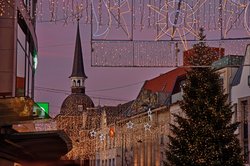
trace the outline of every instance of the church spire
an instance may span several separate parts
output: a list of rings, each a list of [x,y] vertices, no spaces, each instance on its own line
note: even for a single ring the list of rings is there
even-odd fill
[[[82,52],[81,40],[80,35],[79,25],[79,21],[78,19],[77,28],[77,32],[75,45],[74,60],[73,66],[72,73],[70,77],[84,77],[86,79],[87,77],[85,73],[84,68]]]
[[[79,25],[79,21],[78,19],[77,26],[77,32],[75,46],[74,58],[72,72],[71,76],[70,76],[72,83],[71,90],[72,88],[72,93],[85,93],[85,88],[84,83],[86,78],[87,80],[87,77],[84,70],[84,66],[83,59],[82,50],[80,34]]]

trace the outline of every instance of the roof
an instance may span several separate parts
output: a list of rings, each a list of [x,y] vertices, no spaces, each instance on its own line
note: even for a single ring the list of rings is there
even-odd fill
[[[156,108],[160,106],[164,105],[167,99],[172,92],[177,78],[180,76],[184,76],[189,68],[184,67],[180,67],[154,78],[150,80],[145,81],[145,82],[138,95],[136,99],[129,108],[126,112],[126,116],[131,116],[145,112],[145,107],[142,105],[146,105],[151,107],[152,108]]]
[[[241,65],[242,65],[242,64],[244,57],[245,56],[239,55],[228,55],[224,57],[223,57],[220,59],[214,62],[213,62],[212,66],[216,68],[216,69],[220,69],[226,67],[237,67]]]
[[[90,97],[83,93],[75,93],[77,94],[72,94],[70,95],[63,101],[60,112],[60,115],[77,116],[81,116],[83,112],[87,110],[87,108],[93,108],[94,106],[94,104]]]
[[[162,74],[159,76],[150,80],[147,80],[144,84],[142,88],[143,89],[149,90],[153,92],[162,92],[171,93],[175,83],[177,77],[182,75],[186,74],[188,68],[178,67],[180,68],[177,68],[164,74]]]
[[[81,40],[80,35],[79,26],[79,22],[78,20],[77,29],[77,33],[75,45],[74,59],[72,73],[70,77],[82,77],[87,78],[87,77],[84,70],[84,66],[82,52]]]
[[[106,106],[102,107],[106,112],[107,123],[108,125],[113,123],[118,120],[119,120],[124,117],[126,116],[126,112],[133,102],[134,101],[129,101],[129,102],[122,104],[120,104],[116,106]]]

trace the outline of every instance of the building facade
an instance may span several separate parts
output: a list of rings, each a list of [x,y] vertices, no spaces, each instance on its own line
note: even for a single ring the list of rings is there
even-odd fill
[[[249,143],[250,135],[249,136],[250,130],[250,103],[250,65],[249,67],[250,61],[250,45],[248,45],[245,54],[244,59],[242,64],[236,73],[231,85],[231,101],[233,106],[234,112],[234,119],[239,122],[240,122],[240,126],[237,132],[238,132],[239,136],[240,143],[243,150],[243,152],[244,162],[248,164],[250,163],[250,158],[249,153],[250,147]]]
[[[30,0],[20,1],[11,0],[1,2],[1,5],[5,6],[1,14],[0,19],[0,53],[1,57],[0,66],[0,97],[24,97],[24,96],[32,98],[34,97],[34,78],[35,70],[37,63],[37,51],[38,47],[37,42],[37,38],[35,32],[35,18],[36,0]]]
[[[85,81],[87,77],[85,73],[84,68],[82,49],[80,34],[79,24],[79,20],[78,20],[76,37],[75,48],[73,63],[72,72],[70,76],[71,84],[71,93],[63,102],[61,107],[60,114],[55,118],[57,123],[57,128],[66,132],[72,141],[73,147],[71,151],[64,156],[65,159],[70,160],[76,160],[80,164],[89,165],[93,158],[94,153],[92,149],[92,145],[95,145],[95,141],[89,138],[89,130],[92,128],[99,128],[100,122],[100,116],[99,112],[94,109],[94,105],[92,100],[89,96],[85,94]]]
[[[115,107],[94,107],[90,104],[86,108],[85,104],[80,111],[78,107],[81,99],[74,100],[74,105],[65,109],[65,101],[62,106],[61,111],[57,118],[57,125],[59,129],[63,129],[68,132],[73,142],[73,149],[65,156],[69,159],[78,160],[81,164],[102,166],[107,165],[137,165],[135,166],[152,165],[159,166],[163,165],[166,158],[165,152],[167,147],[168,139],[168,135],[170,135],[169,123],[175,124],[174,118],[172,114],[176,114],[183,115],[179,103],[182,99],[183,92],[181,87],[186,78],[186,73],[189,68],[184,67],[175,69],[145,82],[140,92],[135,100]],[[232,68],[224,65],[219,68],[225,91],[225,93],[230,92],[230,84],[238,68]],[[220,49],[212,48],[216,51],[221,53],[215,55],[215,60],[219,59],[218,55],[223,56],[224,52]],[[72,90],[72,94],[79,92]],[[75,86],[74,81],[71,86]]]
[[[35,18],[36,0],[9,0],[0,2],[0,139],[0,165],[10,166],[17,165],[35,165],[39,163],[58,163],[61,156],[68,152],[72,147],[71,142],[67,135],[62,131],[41,131],[37,132],[35,128],[34,121],[32,121],[38,117],[33,116],[34,100],[34,81],[35,71],[37,64],[37,52],[38,50],[37,39],[35,31]]]
[[[169,135],[169,119],[170,113],[169,108],[165,106],[161,106],[156,108],[152,108],[144,106],[140,106],[145,110],[138,113],[134,113],[131,117],[123,114],[129,113],[135,102],[140,102],[135,100],[135,101],[128,103],[128,105],[121,109],[121,105],[116,107],[120,107],[118,110],[110,108],[105,108],[102,113],[106,112],[107,116],[102,116],[102,121],[106,121],[107,123],[103,125],[98,129],[96,131],[97,135],[91,138],[98,142],[97,146],[93,146],[96,150],[95,161],[91,164],[96,166],[109,165],[113,166],[128,165],[133,165],[137,166],[142,165],[153,165],[158,166],[163,165],[166,158],[165,153],[168,140],[167,135]],[[111,114],[118,111],[118,114],[112,117]]]

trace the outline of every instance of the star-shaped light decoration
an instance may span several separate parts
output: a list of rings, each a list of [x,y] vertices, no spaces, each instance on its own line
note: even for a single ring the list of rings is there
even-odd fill
[[[118,18],[113,21],[116,21],[118,24],[118,28],[121,27],[124,32],[129,39],[133,38],[132,37],[129,30],[126,18],[126,14],[130,14],[132,9],[130,4],[129,0],[122,0],[118,1],[114,1],[113,6],[111,2],[111,5],[109,11],[114,17],[116,17]],[[119,11],[118,13],[116,12]]]
[[[132,121],[130,121],[126,123],[128,129],[132,129],[134,124]]]
[[[112,21],[117,22],[118,26],[118,28],[121,27],[127,37],[131,40],[132,36],[130,33],[126,18],[126,14],[130,14],[131,12],[131,8],[129,0],[116,0],[110,1],[112,0],[106,1],[108,0],[102,0],[102,1],[104,5],[104,9],[107,13],[107,22],[105,27],[103,23],[101,26],[101,22],[99,20],[101,16],[98,16],[98,11],[95,11],[100,7],[95,8],[94,6],[92,7],[93,15],[93,19],[96,23],[96,25],[95,29],[93,33],[93,36],[96,37],[104,36],[104,38],[106,38],[112,27]],[[94,4],[95,0],[91,0],[92,4]]]
[[[105,136],[102,132],[99,137],[100,141],[103,142],[105,138]]]
[[[187,3],[183,1],[179,1],[173,0],[166,3],[165,2],[163,6],[160,6],[160,7],[148,4],[147,6],[151,9],[158,13],[158,21],[155,23],[157,24],[159,28],[159,32],[157,35],[156,40],[160,39],[164,36],[168,36],[172,39],[177,38],[180,38],[184,45],[186,41],[186,35],[189,33],[195,36],[197,36],[197,35],[194,28],[193,28],[197,21],[196,22],[195,16],[196,8],[200,9],[196,6],[192,7]]]
[[[222,6],[222,10],[225,11],[226,15],[227,13],[229,17],[226,20],[225,18],[226,25],[225,23],[224,33],[224,37],[227,37],[228,34],[236,24],[237,23],[239,18],[238,18],[240,14],[246,11],[247,4],[246,3],[242,3],[238,0],[225,0],[223,5]],[[237,10],[231,10],[233,9],[226,7],[229,5],[236,7],[237,7]],[[248,32],[248,25],[246,24],[246,19],[244,19],[244,22],[245,28]]]
[[[96,137],[96,131],[92,130],[91,132],[90,130],[90,136],[92,137]]]
[[[150,131],[151,127],[152,126],[148,123],[144,124],[144,127],[145,131]]]

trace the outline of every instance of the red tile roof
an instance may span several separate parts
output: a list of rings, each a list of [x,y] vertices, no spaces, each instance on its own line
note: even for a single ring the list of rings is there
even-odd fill
[[[175,82],[178,76],[181,76],[186,74],[186,71],[190,68],[184,67],[180,67],[173,70],[159,76],[150,80],[147,80],[144,84],[142,88],[143,89],[149,90],[153,92],[162,92],[171,93],[174,87]],[[215,51],[216,54],[214,56],[214,61],[218,60],[221,56],[224,56],[224,48],[222,48],[210,47],[211,50]],[[191,49],[189,50],[188,50],[183,53],[184,65],[185,66],[189,66],[188,59],[188,57],[192,56],[193,53],[194,55],[194,51],[195,50]]]
[[[171,93],[175,82],[177,77],[186,74],[187,69],[189,68],[178,67],[180,68],[177,68],[168,72],[150,80],[147,80],[144,84],[142,88],[143,89],[149,90],[153,92],[164,92]]]

